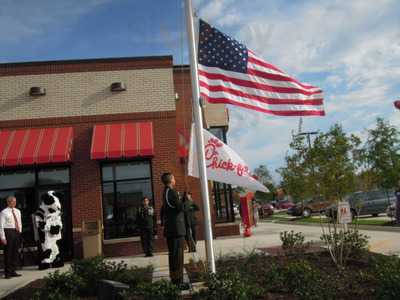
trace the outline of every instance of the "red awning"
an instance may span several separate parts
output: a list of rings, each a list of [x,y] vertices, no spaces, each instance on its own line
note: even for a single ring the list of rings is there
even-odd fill
[[[55,163],[70,162],[73,136],[73,131],[72,127],[66,127],[64,128],[38,128],[11,130],[0,130],[0,167]]]
[[[91,153],[91,158],[96,160],[101,159],[106,159],[129,158],[141,156],[150,156],[154,155],[153,127],[151,122],[140,122],[136,123],[111,124],[101,125],[96,125],[93,131]]]

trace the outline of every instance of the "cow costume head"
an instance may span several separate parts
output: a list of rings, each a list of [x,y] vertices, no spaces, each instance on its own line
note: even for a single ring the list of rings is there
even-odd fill
[[[50,267],[60,267],[64,265],[60,251],[60,244],[62,237],[62,229],[63,227],[61,215],[61,204],[59,199],[56,195],[54,191],[50,191],[42,195],[40,204],[35,216],[35,220],[40,246],[40,258],[39,269],[46,269]]]

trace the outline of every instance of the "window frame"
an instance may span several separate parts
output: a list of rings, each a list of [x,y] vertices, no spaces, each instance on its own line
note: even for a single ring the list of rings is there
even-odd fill
[[[135,238],[139,237],[139,234],[126,237],[120,237],[106,238],[104,234],[105,228],[104,215],[105,217],[104,208],[104,183],[112,183],[113,189],[113,210],[115,209],[117,198],[117,184],[121,182],[127,182],[149,180],[150,182],[151,192],[152,196],[150,200],[150,204],[155,208],[154,194],[153,171],[153,162],[151,158],[136,158],[138,159],[122,160],[103,160],[99,162],[100,168],[100,180],[102,195],[101,203],[102,205],[102,210],[103,234],[103,241],[107,242],[115,240],[122,240]],[[125,179],[116,179],[116,165],[126,163],[134,163],[136,162],[147,162],[150,170],[150,177],[145,177]],[[108,165],[112,166],[112,172],[113,180],[103,180],[103,167]]]

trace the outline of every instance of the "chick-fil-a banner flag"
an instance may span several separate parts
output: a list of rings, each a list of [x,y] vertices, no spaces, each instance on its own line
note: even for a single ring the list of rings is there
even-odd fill
[[[249,167],[238,154],[211,133],[204,129],[203,130],[205,149],[205,155],[207,171],[207,176],[209,180],[240,186],[246,188],[251,191],[255,191],[270,192],[267,188],[257,180],[253,178]],[[199,176],[196,140],[194,137],[194,123],[192,126],[190,148],[188,166],[188,175],[194,177],[199,177]]]

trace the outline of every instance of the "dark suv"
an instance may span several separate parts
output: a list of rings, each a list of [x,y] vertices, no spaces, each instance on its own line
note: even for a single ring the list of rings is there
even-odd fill
[[[353,216],[362,215],[368,215],[377,216],[382,213],[385,213],[388,206],[395,202],[395,197],[393,191],[375,190],[374,191],[362,192],[356,192],[349,195],[344,200],[349,202],[352,213]],[[330,217],[336,216],[337,209],[336,205],[331,205],[326,211],[326,215]]]
[[[298,203],[293,207],[288,209],[287,214],[295,216],[311,217],[312,213],[320,213],[324,212],[326,208],[330,206],[332,202],[327,200],[320,196],[315,197],[307,199],[299,203]]]

